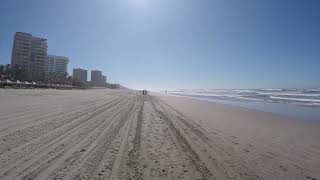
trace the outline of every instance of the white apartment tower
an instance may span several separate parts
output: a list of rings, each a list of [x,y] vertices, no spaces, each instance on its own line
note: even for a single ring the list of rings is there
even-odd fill
[[[35,37],[30,34],[25,33],[21,32],[16,32],[14,36],[14,39],[12,51],[11,64],[12,66],[17,67],[24,69],[28,71],[28,76],[30,76],[26,79],[35,80],[43,78],[44,72],[44,67],[45,61],[47,57],[47,51],[48,47],[47,44],[47,40],[43,38]]]
[[[53,74],[67,74],[67,71],[69,59],[67,57],[51,55],[48,55],[45,61],[45,73],[46,75]]]

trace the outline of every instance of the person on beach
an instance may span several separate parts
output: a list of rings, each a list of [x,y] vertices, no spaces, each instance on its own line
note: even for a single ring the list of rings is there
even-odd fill
[[[147,90],[144,90],[142,91],[143,95],[147,95]]]

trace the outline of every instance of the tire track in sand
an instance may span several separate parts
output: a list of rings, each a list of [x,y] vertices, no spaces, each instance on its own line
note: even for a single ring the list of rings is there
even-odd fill
[[[38,138],[42,135],[47,133],[57,128],[65,126],[73,122],[82,116],[83,116],[89,112],[92,111],[96,112],[99,108],[100,109],[109,104],[113,102],[111,101],[108,102],[101,105],[93,105],[93,107],[88,108],[80,109],[80,111],[71,112],[64,114],[56,114],[56,116],[52,116],[52,118],[48,119],[46,119],[42,122],[37,125],[34,125],[14,132],[1,137],[0,140],[0,155],[8,151],[10,151],[17,147],[22,145],[30,141]]]
[[[193,121],[172,107],[153,96],[144,96],[139,93],[121,93],[114,98],[105,103],[101,101],[90,104],[84,103],[78,111],[70,112],[70,114],[53,115],[51,117],[29,122],[36,123],[26,128],[21,122],[22,129],[18,133],[14,132],[3,141],[3,151],[0,155],[0,179],[260,179],[246,167],[244,162],[233,162],[234,158],[227,157],[232,152],[210,136]],[[4,150],[9,146],[11,150]]]
[[[186,137],[184,133],[175,125],[173,121],[168,114],[169,112],[166,111],[160,107],[159,106],[155,100],[154,97],[150,97],[150,102],[152,106],[152,107],[157,114],[157,116],[161,119],[166,123],[168,128],[176,140],[179,145],[183,150],[183,151],[191,162],[194,167],[201,175],[200,179],[215,179],[215,177],[213,173],[208,168],[206,163],[202,160],[197,152],[190,142]]]
[[[33,168],[40,166],[44,162],[49,160],[53,158],[55,154],[59,154],[60,151],[66,150],[72,147],[72,144],[77,143],[77,140],[81,140],[81,137],[83,137],[93,128],[97,127],[98,124],[92,127],[92,118],[99,120],[104,116],[105,116],[104,112],[120,102],[121,102],[125,99],[121,99],[114,102],[109,102],[101,107],[95,109],[95,111],[88,113],[88,115],[81,119],[76,120],[74,123],[67,126],[63,126],[61,130],[55,132],[56,135],[50,134],[42,139],[31,144],[23,149],[21,149],[17,152],[22,152],[22,156],[26,158],[20,159],[16,157],[16,152],[13,152],[13,156],[17,161],[13,165],[9,163],[11,168],[4,174],[11,174],[20,168],[20,172],[14,174],[23,174],[23,172],[27,171]],[[28,168],[24,169],[21,166],[23,165]],[[28,154],[28,153],[32,152],[34,153]],[[39,165],[39,160],[41,161]],[[87,125],[91,125],[91,127]]]
[[[228,150],[227,149],[224,144],[217,143],[213,140],[209,138],[209,136],[205,134],[207,132],[203,129],[200,129],[193,120],[188,119],[186,116],[171,106],[160,100],[159,98],[153,97],[155,103],[157,104],[158,108],[167,113],[168,118],[170,118],[173,126],[175,126],[190,144],[194,150],[199,156],[206,165],[213,175],[218,179],[262,179],[257,175],[252,170],[245,166],[245,162],[241,159],[237,157],[237,161],[234,161],[235,157],[233,157],[233,160],[231,159],[232,151]]]
[[[104,155],[110,146],[110,145],[118,134],[120,130],[123,126],[130,116],[131,113],[133,113],[135,105],[137,101],[137,97],[135,97],[134,100],[129,103],[128,104],[125,108],[117,117],[113,118],[113,120],[108,127],[103,132],[100,136],[94,143],[94,147],[82,161],[78,163],[76,167],[77,168],[72,171],[67,173],[65,177],[67,179],[89,179],[99,166]]]
[[[140,179],[142,178],[142,174],[140,160],[140,153],[141,141],[141,137],[142,121],[143,121],[142,117],[144,106],[144,98],[139,98],[141,99],[139,103],[139,108],[137,120],[137,124],[135,128],[135,132],[133,142],[133,148],[129,151],[128,156],[129,159],[127,160],[126,164],[129,168],[129,170],[127,173],[127,179]]]
[[[118,135],[113,141],[108,149],[105,153],[103,157],[99,166],[91,179],[117,179],[119,174],[121,171],[121,163],[123,162],[124,156],[122,155],[126,154],[127,147],[129,142],[130,130],[134,128],[134,123],[135,125],[138,115],[138,110],[141,103],[140,104],[139,101],[135,103],[135,105],[134,109],[129,118],[119,132]],[[140,99],[141,97],[137,98]]]

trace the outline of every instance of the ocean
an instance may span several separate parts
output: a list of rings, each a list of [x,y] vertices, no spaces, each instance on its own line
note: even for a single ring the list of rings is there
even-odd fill
[[[186,89],[174,90],[166,91],[166,93],[171,95],[192,97],[197,99],[204,100],[236,106],[244,107],[246,108],[283,115],[300,119],[307,120],[311,120],[320,121],[320,88],[312,88],[308,89]],[[164,93],[165,91],[160,91]]]

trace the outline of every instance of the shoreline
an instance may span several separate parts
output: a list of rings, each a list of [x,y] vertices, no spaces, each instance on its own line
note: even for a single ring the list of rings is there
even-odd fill
[[[304,172],[312,172],[316,178],[320,178],[319,170],[320,166],[320,130],[320,123],[315,121],[305,121],[268,112],[261,111],[240,107],[200,100],[189,97],[172,96],[168,96],[160,94],[153,94],[194,121],[212,136],[209,138],[223,143],[223,149],[232,149],[236,150],[232,156],[237,157],[241,159],[245,159],[251,168],[255,171],[263,174],[264,179],[296,179],[309,178],[301,176]],[[304,170],[299,172],[302,168]]]
[[[138,176],[142,179],[300,179],[320,179],[319,169],[320,165],[320,126],[310,122],[295,120],[263,112],[182,97],[164,96],[157,94],[144,95],[138,91],[129,91],[97,89],[88,91],[82,90],[65,91],[61,90],[8,90],[0,91],[0,106],[0,178],[9,179],[35,178],[40,179],[66,178],[76,176],[82,179],[96,178],[113,179],[131,179]]]
[[[265,111],[242,106],[211,101],[206,99],[196,98],[187,96],[173,95],[160,94],[156,93],[151,94],[170,104],[174,106],[175,108],[179,109],[184,113],[189,114],[186,110],[180,109],[184,107],[179,107],[179,105],[184,104],[193,104],[189,106],[193,106],[194,102],[199,105],[208,107],[212,106],[214,110],[217,106],[220,109],[228,109],[234,111],[245,113],[253,114],[257,114],[259,116],[267,116],[272,118],[270,119],[275,119],[275,118],[281,121],[288,122],[292,122],[300,124],[306,124],[315,125],[320,127],[320,121],[311,119],[302,119],[297,117],[287,116],[283,114],[274,113],[269,111]],[[190,112],[194,111],[192,110],[188,108],[189,112]]]
[[[168,96],[186,98],[218,104],[239,108],[261,112],[270,113],[277,116],[282,116],[283,118],[287,118],[301,121],[305,121],[316,122],[320,123],[320,112],[319,114],[320,109],[318,107],[314,107],[284,103],[279,103],[263,101],[243,101],[221,100],[213,99],[202,97],[196,97],[184,95],[166,94],[159,93],[157,92],[152,92],[156,95]]]

